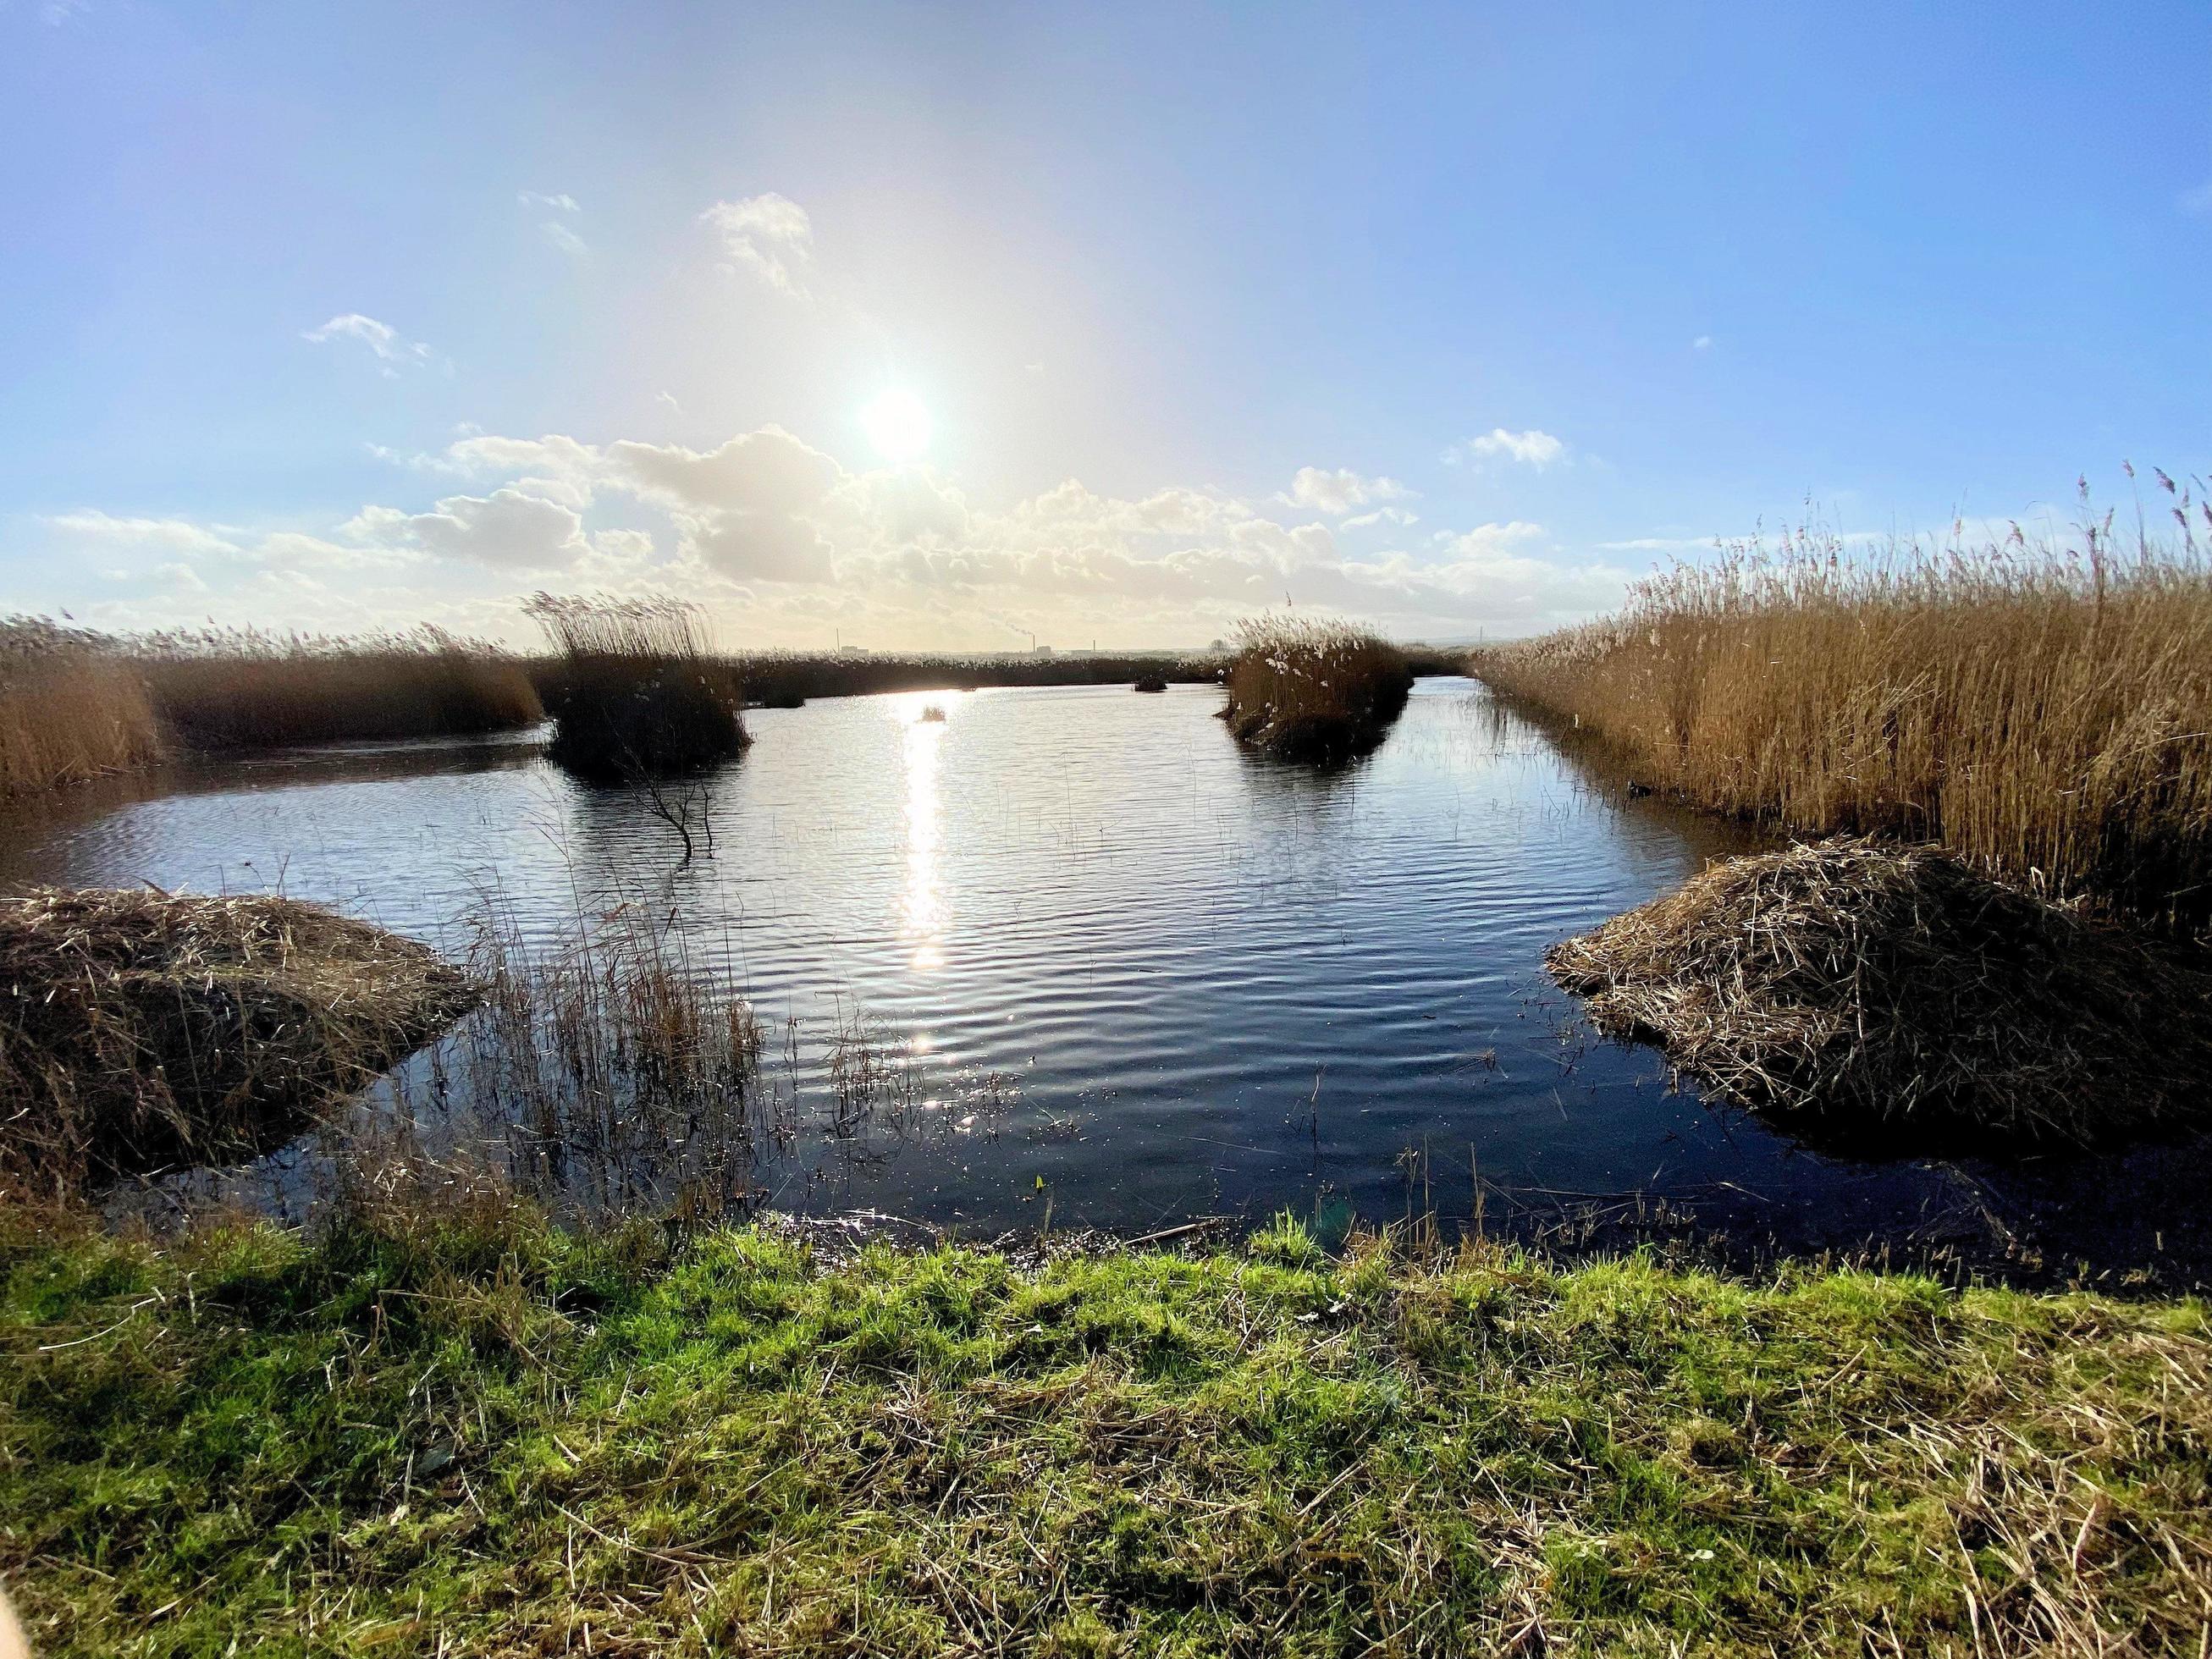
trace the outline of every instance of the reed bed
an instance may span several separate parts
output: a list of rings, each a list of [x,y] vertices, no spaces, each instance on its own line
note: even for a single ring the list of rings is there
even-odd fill
[[[124,642],[145,678],[160,715],[185,741],[202,748],[267,747],[337,741],[469,735],[528,726],[544,717],[539,701],[522,662],[493,647],[424,625],[408,630],[357,636],[272,634],[252,629],[174,630],[135,636]]]
[[[2201,1121],[2212,1097],[2212,975],[2157,942],[1987,878],[1943,851],[1843,840],[1717,863],[1680,889],[1552,948],[1546,963],[1565,988],[1589,996],[1592,1023],[1613,1036],[1656,1038],[1676,1064],[1739,1103],[1781,1111],[1834,1138],[1893,1152],[1901,1133],[2001,1154],[2051,1141],[2086,1144]]]
[[[1371,632],[1337,621],[1269,613],[1240,623],[1226,679],[1227,699],[1220,714],[1239,742],[1277,758],[1304,762],[1340,762],[1374,748],[1403,709],[1414,677],[1405,653]]]
[[[2175,531],[2117,540],[2110,516],[2087,521],[2073,542],[2033,541],[2018,531],[1998,545],[1905,542],[1869,554],[1819,531],[1724,547],[1717,560],[1650,578],[1613,619],[1475,655],[1474,670],[1498,691],[1552,714],[1613,752],[1634,777],[1700,805],[1814,832],[1871,833],[1942,843],[1981,866],[2058,896],[2082,894],[2186,933],[2212,926],[2212,568],[2196,532],[2212,510],[2160,472]]]
[[[612,780],[652,778],[697,771],[741,754],[750,740],[744,722],[744,673],[735,663],[710,654],[704,613],[696,606],[665,596],[625,600],[607,596],[556,596],[540,592],[526,607],[559,653],[540,673],[541,691],[556,725],[549,757],[581,776]]]
[[[159,757],[163,748],[161,727],[140,676],[96,635],[32,617],[0,618],[0,799],[32,793],[134,768]]]
[[[476,1000],[472,982],[419,943],[309,904],[279,897],[205,897],[150,890],[39,890],[0,901],[0,1182],[67,1194],[114,1176],[177,1163],[243,1156],[294,1133],[307,1116],[445,1029]]]
[[[743,1211],[753,1198],[750,1175],[759,1149],[787,1144],[795,1131],[793,1099],[760,1076],[764,1034],[748,1001],[723,988],[665,908],[640,896],[596,913],[561,937],[526,940],[509,912],[489,902],[472,917],[471,975],[486,988],[484,1007],[441,1055],[478,1126],[507,1145],[507,1178],[544,1200],[617,1215],[647,1202],[675,1214],[720,1217]]]

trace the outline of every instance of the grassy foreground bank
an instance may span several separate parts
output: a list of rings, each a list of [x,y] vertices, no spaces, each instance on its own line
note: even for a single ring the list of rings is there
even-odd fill
[[[1914,1279],[1803,1271],[1754,1287],[1632,1261],[1564,1270],[1500,1251],[1417,1262],[1376,1240],[1334,1261],[1287,1227],[1202,1260],[1133,1250],[1023,1266],[988,1251],[869,1252],[834,1266],[761,1229],[710,1234],[672,1251],[657,1226],[582,1237],[485,1201],[430,1220],[352,1217],[315,1238],[243,1227],[165,1247],[11,1228],[0,1251],[0,1565],[43,1652],[878,1653],[1826,1652],[2198,1651],[2212,1602],[2212,1333],[2202,1304],[1945,1290]]]

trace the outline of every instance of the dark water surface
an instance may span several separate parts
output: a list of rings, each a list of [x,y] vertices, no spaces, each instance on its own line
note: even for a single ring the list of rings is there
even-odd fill
[[[1734,828],[1621,793],[1580,770],[1471,681],[1426,679],[1378,752],[1334,775],[1248,759],[1224,735],[1212,690],[1024,689],[835,700],[748,715],[757,741],[707,787],[715,854],[681,867],[679,841],[635,791],[579,787],[542,761],[532,739],[358,747],[195,764],[0,825],[0,881],[283,892],[324,902],[458,951],[489,895],[535,945],[624,901],[672,915],[689,963],[750,1000],[768,1028],[797,1133],[750,1171],[755,1200],[793,1211],[873,1209],[982,1234],[1053,1222],[1146,1233],[1206,1215],[1258,1218],[1286,1207],[1336,1225],[1432,1209],[1449,1223],[1473,1213],[1480,1172],[1487,1226],[1525,1231],[1574,1222],[1571,1237],[1698,1224],[1760,1245],[2019,1255],[2008,1234],[2107,1267],[2185,1251],[2201,1229],[2176,1213],[2152,1228],[2139,1212],[2166,1184],[2201,1212],[2196,1162],[2164,1153],[2015,1170],[1833,1159],[1670,1085],[1656,1054],[1597,1041],[1540,973],[1545,945],[1652,896],[1747,841]],[[828,1065],[837,1039],[863,1027],[897,1061],[912,1107],[895,1127],[834,1127]],[[306,1146],[234,1178],[278,1210],[304,1202]]]

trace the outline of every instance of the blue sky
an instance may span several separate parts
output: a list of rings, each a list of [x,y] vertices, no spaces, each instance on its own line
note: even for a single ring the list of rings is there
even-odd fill
[[[536,588],[677,591],[708,605],[730,644],[1190,643],[1284,596],[1425,636],[1522,632],[1603,610],[1654,560],[1815,509],[1844,530],[1936,530],[1954,515],[2071,514],[2078,472],[2114,495],[2123,459],[2197,473],[2212,441],[2212,8],[2191,5],[1291,7],[162,3],[162,0],[0,0],[0,609],[59,610],[118,628],[202,621],[342,629],[422,619],[521,638],[514,599]],[[888,392],[927,412],[928,435],[866,415]]]

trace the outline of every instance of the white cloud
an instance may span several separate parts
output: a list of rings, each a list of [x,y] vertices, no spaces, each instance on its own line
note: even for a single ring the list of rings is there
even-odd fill
[[[700,221],[716,233],[726,258],[726,269],[747,270],[781,292],[799,298],[809,297],[808,282],[812,261],[812,228],[805,210],[781,194],[772,191],[739,200],[718,202],[700,215]]]
[[[1695,351],[1703,352],[1710,349],[1714,343],[1713,337],[1709,334],[1701,334],[1694,338],[1692,343],[1692,349]]]
[[[725,637],[757,645],[826,645],[832,627],[879,642],[976,649],[1012,644],[1029,628],[1048,637],[1190,644],[1223,632],[1237,617],[1284,601],[1355,617],[1404,635],[1542,628],[1603,610],[1619,599],[1628,574],[1606,563],[1567,557],[1541,526],[1516,519],[1405,538],[1414,514],[1386,501],[1351,520],[1324,510],[1402,491],[1389,480],[1310,469],[1302,502],[1176,486],[1129,497],[1098,493],[1073,478],[1013,502],[982,504],[925,466],[855,471],[792,433],[769,426],[712,447],[467,432],[396,478],[467,477],[433,502],[369,506],[324,536],[289,529],[259,535],[185,520],[69,514],[51,529],[116,550],[140,581],[161,563],[187,562],[215,587],[193,613],[254,604],[264,621],[356,628],[420,618],[522,636],[513,595],[527,584],[684,594],[725,617]],[[128,602],[141,625],[164,600],[184,611],[181,584],[143,587]],[[1348,530],[1363,538],[1357,554],[1339,544]]]
[[[1297,471],[1288,496],[1281,498],[1290,504],[1338,517],[1355,507],[1402,498],[1411,493],[1396,481],[1387,477],[1368,478],[1350,469],[1325,470],[1306,465]]]
[[[311,343],[325,343],[341,340],[356,341],[371,351],[386,378],[397,378],[401,368],[419,366],[431,360],[431,349],[425,343],[404,340],[391,325],[360,313],[337,315],[318,327],[303,332],[302,337]]]
[[[457,559],[501,568],[548,572],[572,566],[588,549],[580,514],[569,504],[513,486],[498,489],[487,496],[453,495],[438,501],[430,512],[410,514],[392,507],[368,507],[342,530],[361,539],[386,545],[413,545],[436,557]]]
[[[2182,212],[2193,215],[2212,215],[2212,180],[2181,193],[2177,204]]]
[[[1395,507],[1382,507],[1369,513],[1343,520],[1339,528],[1348,530],[1365,528],[1385,523],[1400,527],[1410,526],[1419,522],[1418,516],[1410,511]]]
[[[558,216],[544,219],[538,228],[546,241],[567,255],[580,258],[589,255],[589,245],[577,230]],[[549,193],[526,190],[518,192],[517,202],[525,208],[548,210],[556,215],[580,216],[581,210],[574,197],[566,192]]]
[[[589,245],[568,225],[557,220],[548,220],[540,225],[541,234],[550,245],[574,258],[581,258],[590,253]]]
[[[1549,434],[1534,428],[1516,432],[1500,427],[1445,452],[1443,459],[1455,465],[1468,459],[1508,459],[1516,463],[1542,468],[1549,465],[1565,453],[1565,441]]]
[[[109,548],[147,548],[185,554],[234,553],[234,544],[206,526],[174,518],[116,517],[97,509],[43,517],[40,522],[74,539]]]

